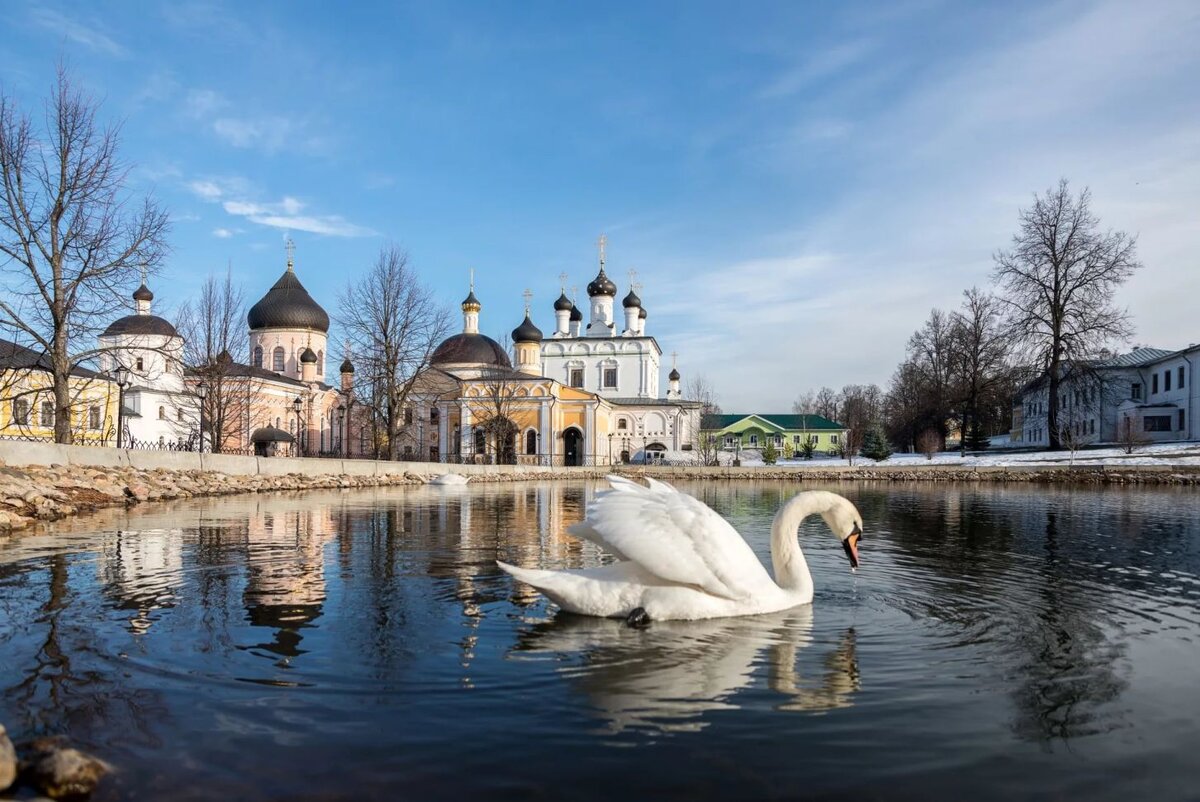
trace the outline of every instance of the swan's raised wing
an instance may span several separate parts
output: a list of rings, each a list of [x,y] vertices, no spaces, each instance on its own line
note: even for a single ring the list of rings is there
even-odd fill
[[[664,483],[651,479],[649,488],[623,477],[609,477],[613,490],[598,495],[588,506],[586,520],[570,529],[573,534],[592,541],[622,559],[632,560],[646,570],[667,581],[697,587],[713,595],[731,599],[742,598],[761,591],[764,584],[771,581],[764,567],[743,538],[727,521],[700,501]]]

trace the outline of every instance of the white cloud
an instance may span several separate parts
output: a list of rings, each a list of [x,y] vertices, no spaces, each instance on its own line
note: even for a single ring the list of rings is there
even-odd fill
[[[213,236],[222,239],[226,239],[231,238],[235,233],[229,229],[219,227],[212,231]]]
[[[330,236],[345,237],[365,237],[377,234],[372,229],[352,223],[339,215],[323,215],[305,214],[306,204],[294,196],[286,195],[276,202],[263,202],[247,199],[254,194],[247,180],[237,177],[199,179],[188,182],[187,187],[193,194],[206,201],[221,204],[221,208],[228,214],[256,224],[280,229],[302,231]],[[224,237],[237,233],[238,229],[230,229],[222,227],[213,232],[215,236]]]
[[[125,58],[128,54],[127,50],[103,30],[101,25],[93,21],[86,23],[72,19],[56,11],[45,8],[37,8],[31,11],[30,17],[35,24],[100,53],[117,58]]]
[[[223,191],[215,182],[208,180],[200,180],[189,182],[188,187],[194,194],[205,200],[214,201],[222,197]]]

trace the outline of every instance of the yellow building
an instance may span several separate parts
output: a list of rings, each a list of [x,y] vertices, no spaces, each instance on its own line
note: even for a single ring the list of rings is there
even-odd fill
[[[406,443],[402,445],[402,457],[457,462],[489,462],[552,465],[604,465],[615,461],[609,451],[614,405],[590,391],[570,387],[542,375],[539,348],[541,334],[528,318],[513,333],[517,362],[515,369],[502,345],[478,331],[480,304],[472,291],[462,303],[464,320],[463,331],[446,339],[433,353],[430,366],[410,395],[405,423]]]
[[[8,340],[0,339],[0,437],[11,439],[53,440],[54,436],[55,409],[52,374],[47,356]],[[72,439],[75,444],[114,445],[117,425],[118,388],[115,383],[99,373],[78,367],[72,370],[69,384]]]

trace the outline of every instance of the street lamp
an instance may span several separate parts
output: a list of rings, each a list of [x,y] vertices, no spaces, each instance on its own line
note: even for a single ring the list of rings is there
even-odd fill
[[[196,393],[199,399],[199,451],[203,454],[204,433],[205,429],[204,412],[205,403],[208,393],[208,384],[202,380],[197,384]]]
[[[123,413],[124,407],[124,395],[125,389],[130,383],[130,372],[128,368],[118,362],[115,372],[116,383],[119,391],[117,425],[117,447],[120,448],[124,439],[123,434],[124,417]]]
[[[337,450],[339,457],[344,457],[345,453],[344,436],[345,432],[344,427],[344,423],[346,412],[346,407],[340,404],[336,407],[337,418],[338,446]]]
[[[296,416],[297,422],[295,443],[297,456],[302,456],[301,413],[303,403],[303,399],[298,395],[292,403]]]
[[[613,441],[614,433],[610,432],[608,435],[608,446],[609,465],[612,465],[612,445]]]

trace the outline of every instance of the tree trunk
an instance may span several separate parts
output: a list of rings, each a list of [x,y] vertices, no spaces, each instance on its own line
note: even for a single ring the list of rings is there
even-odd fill
[[[67,348],[68,344],[67,334],[63,325],[54,339],[51,360],[53,387],[55,403],[54,438],[57,444],[72,444],[70,381],[70,359]]]

